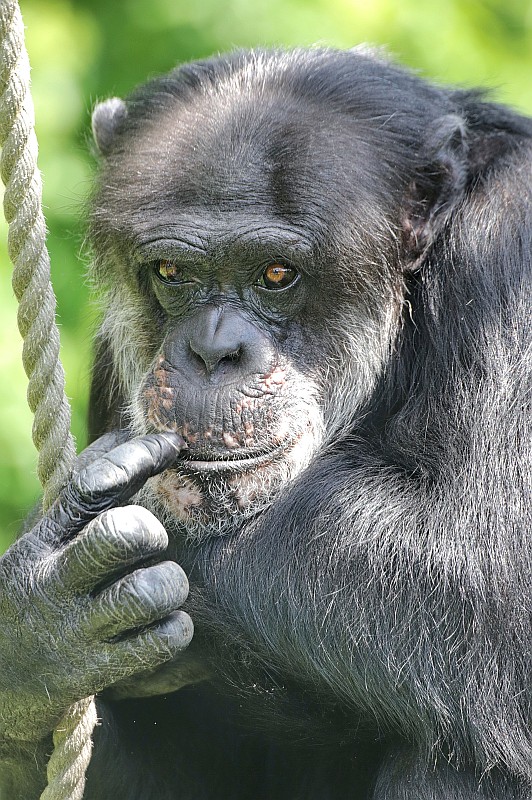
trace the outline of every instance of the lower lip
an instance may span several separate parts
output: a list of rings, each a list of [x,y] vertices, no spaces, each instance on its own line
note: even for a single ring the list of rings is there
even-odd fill
[[[260,456],[241,459],[232,459],[213,461],[206,461],[184,460],[175,465],[184,471],[205,472],[238,471],[248,471],[270,462],[280,455],[284,451],[279,450]]]

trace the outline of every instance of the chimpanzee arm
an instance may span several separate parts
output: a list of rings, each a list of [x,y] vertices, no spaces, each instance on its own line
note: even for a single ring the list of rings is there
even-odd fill
[[[227,644],[238,630],[256,653],[258,665],[266,664],[299,685],[328,694],[353,710],[353,728],[361,714],[384,730],[391,729],[406,738],[422,738],[429,744],[458,741],[462,757],[473,757],[482,764],[501,760],[518,772],[530,771],[532,744],[525,724],[528,698],[523,688],[530,685],[529,611],[530,595],[530,554],[519,563],[519,541],[525,532],[509,518],[502,529],[492,530],[493,514],[480,511],[487,498],[472,492],[467,476],[455,486],[456,498],[443,495],[441,485],[429,491],[375,459],[356,469],[348,455],[325,460],[252,532],[248,529],[237,546],[214,541],[203,566],[215,609],[206,621],[210,636],[225,618],[220,649],[227,658]],[[229,675],[242,681],[242,687],[257,684],[257,674],[249,675],[237,650],[238,666]],[[215,668],[225,670],[217,656]],[[203,623],[195,614],[198,630]],[[505,717],[496,712],[502,705]]]
[[[215,630],[225,611],[224,641],[240,628],[257,652],[257,662],[276,666],[280,674],[336,697],[349,709],[361,711],[380,728],[449,752],[483,767],[502,763],[513,773],[532,779],[530,610],[532,606],[529,482],[529,320],[525,261],[521,260],[530,230],[519,204],[527,190],[517,191],[514,212],[507,210],[509,186],[486,189],[487,200],[473,204],[455,226],[453,242],[462,234],[463,251],[450,266],[444,252],[425,276],[425,318],[415,317],[418,336],[413,347],[417,372],[409,374],[409,402],[387,420],[386,429],[371,433],[370,426],[316,461],[259,521],[245,530],[236,542],[213,541],[201,561],[207,596],[216,603],[216,615],[205,611],[205,624]],[[485,217],[511,223],[511,232],[499,227],[496,240],[486,241]],[[257,680],[242,668],[244,686]],[[508,173],[508,185],[520,186],[515,173]]]

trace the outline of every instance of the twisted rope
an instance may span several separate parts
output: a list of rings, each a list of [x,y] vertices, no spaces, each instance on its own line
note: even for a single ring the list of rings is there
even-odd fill
[[[59,333],[55,320],[55,298],[50,279],[50,261],[45,242],[46,227],[42,210],[42,182],[37,166],[38,147],[34,129],[34,110],[30,90],[30,65],[24,41],[24,27],[17,0],[0,0],[0,175],[5,186],[4,212],[8,225],[8,252],[14,267],[12,285],[19,303],[18,324],[23,340],[23,365],[29,380],[27,397],[34,419],[32,437],[39,454],[37,472],[44,491],[43,506],[47,509],[68,479],[75,455],[75,447],[70,431],[70,407],[64,391],[64,374],[59,358]],[[42,795],[42,800],[81,800],[92,747],[91,735],[96,721],[95,705],[91,697],[73,705],[54,732],[54,751],[48,765],[48,787]]]
[[[93,698],[89,697],[75,704],[70,708],[54,731],[54,751],[48,765],[48,786],[42,794],[40,800],[77,800],[82,798],[85,785],[85,773],[90,761],[92,750],[92,733],[97,721],[96,707]]]
[[[43,486],[45,508],[51,503],[67,480],[75,455],[74,443],[70,434],[70,409],[64,393],[64,374],[59,359],[59,334],[55,321],[55,299],[50,280],[50,264],[45,242],[46,228],[41,208],[42,188],[41,177],[37,167],[37,142],[34,130],[34,108],[29,90],[30,70],[28,57],[24,44],[24,28],[17,1],[0,0],[0,145],[1,149],[0,174],[5,187],[4,214],[9,225],[8,253],[14,265],[13,288],[19,302],[18,323],[23,340],[23,365],[29,380],[28,403],[34,415],[33,440],[39,453],[38,476]]]

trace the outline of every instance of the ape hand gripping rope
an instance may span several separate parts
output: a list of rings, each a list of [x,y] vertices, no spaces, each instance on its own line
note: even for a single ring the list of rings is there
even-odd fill
[[[14,266],[13,288],[19,304],[18,325],[24,341],[23,364],[29,380],[28,403],[35,416],[33,428],[33,441],[39,453],[38,474],[44,490],[43,507],[49,507],[68,478],[75,455],[74,441],[70,433],[70,409],[64,390],[64,374],[59,358],[59,333],[55,320],[55,299],[50,280],[50,262],[45,242],[46,230],[41,205],[42,191],[41,178],[37,166],[38,147],[34,129],[34,110],[30,90],[30,67],[24,40],[24,27],[18,3],[14,0],[0,0],[0,115],[1,177],[5,185],[4,214],[9,226],[8,251]],[[54,750],[48,766],[48,786],[42,794],[42,800],[79,800],[83,796],[86,769],[90,759],[92,744],[91,735],[97,718],[93,698],[89,697],[73,705],[54,731]]]

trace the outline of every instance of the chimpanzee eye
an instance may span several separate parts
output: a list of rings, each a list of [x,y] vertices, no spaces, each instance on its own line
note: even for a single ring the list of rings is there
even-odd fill
[[[164,283],[171,284],[183,283],[187,280],[178,264],[176,262],[169,259],[159,259],[154,265],[156,277]]]
[[[275,290],[284,289],[294,283],[299,276],[297,271],[291,267],[277,262],[268,265],[262,274],[261,278],[263,286],[270,290]]]

